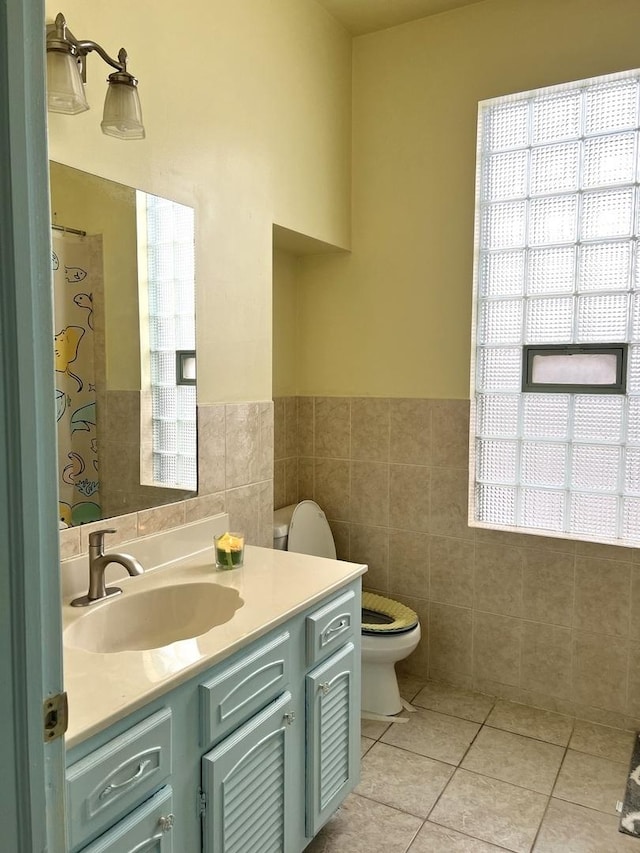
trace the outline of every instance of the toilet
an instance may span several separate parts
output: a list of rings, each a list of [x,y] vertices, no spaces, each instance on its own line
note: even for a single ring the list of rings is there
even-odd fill
[[[421,636],[420,624],[416,613],[404,605],[387,597],[365,592],[362,598],[362,715],[375,719],[393,717],[404,708],[412,709],[400,697],[395,670],[395,663],[407,657],[417,646]],[[277,549],[336,559],[335,543],[324,512],[315,501],[306,500],[297,504],[283,507],[274,512],[273,525],[273,546]]]

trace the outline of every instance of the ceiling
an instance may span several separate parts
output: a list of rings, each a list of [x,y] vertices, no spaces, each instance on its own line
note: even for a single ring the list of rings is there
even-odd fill
[[[384,29],[431,15],[480,2],[483,0],[317,0],[330,14],[343,24],[346,29],[354,35],[360,35]]]

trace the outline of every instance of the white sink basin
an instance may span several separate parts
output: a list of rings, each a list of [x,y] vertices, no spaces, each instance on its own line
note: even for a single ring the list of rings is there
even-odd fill
[[[97,653],[109,653],[159,648],[178,641],[199,636],[228,621],[244,603],[237,590],[212,583],[193,582],[177,584],[138,591],[130,587],[122,594],[89,607],[83,615],[66,628],[62,638],[66,645]]]

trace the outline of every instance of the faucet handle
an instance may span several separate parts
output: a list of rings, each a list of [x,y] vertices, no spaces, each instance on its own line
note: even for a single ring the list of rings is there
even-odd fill
[[[108,528],[106,529],[101,529],[93,532],[89,534],[89,543],[90,547],[96,547],[101,550],[102,550],[104,542],[104,534],[112,534],[118,532],[113,528]]]

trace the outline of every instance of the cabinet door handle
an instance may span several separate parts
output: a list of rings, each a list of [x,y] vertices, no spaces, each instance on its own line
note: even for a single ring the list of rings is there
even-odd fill
[[[295,720],[295,712],[288,712],[283,715],[283,718],[287,725],[291,725]]]
[[[328,694],[330,690],[330,686],[329,682],[324,682],[319,685],[323,695],[327,695]]]
[[[343,630],[347,625],[347,619],[343,618],[338,624],[332,627],[329,627],[325,630],[324,635],[325,639],[329,639],[330,635]]]
[[[140,762],[137,770],[130,778],[120,783],[111,783],[104,788],[99,795],[99,799],[102,799],[110,795],[114,792],[127,787],[141,778],[145,770],[151,762],[149,758]]]
[[[158,823],[159,826],[163,833],[169,832],[173,828],[175,820],[174,814],[170,813],[169,815],[160,817]]]

